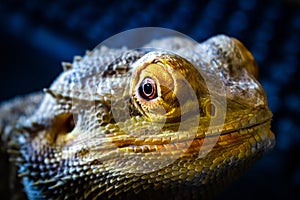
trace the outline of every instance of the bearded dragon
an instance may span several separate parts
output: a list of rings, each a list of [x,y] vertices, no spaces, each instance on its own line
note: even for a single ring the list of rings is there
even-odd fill
[[[236,39],[223,35],[217,35],[199,44],[180,37],[171,37],[154,40],[139,49],[98,47],[83,57],[75,57],[73,63],[63,63],[64,70],[50,87],[41,92],[18,98],[1,104],[0,125],[2,149],[8,152],[12,169],[10,181],[14,184],[21,182],[23,192],[28,199],[190,199],[209,198],[239,175],[264,153],[272,149],[276,140],[270,129],[272,114],[268,107],[265,93],[258,79],[258,68],[253,57],[243,44]]]

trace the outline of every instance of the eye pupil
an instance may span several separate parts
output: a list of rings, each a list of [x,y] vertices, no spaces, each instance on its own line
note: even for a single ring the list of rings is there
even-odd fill
[[[144,99],[148,101],[153,99],[157,97],[157,94],[155,81],[149,78],[147,78],[143,80],[140,85],[138,89],[139,93],[140,96]]]
[[[143,90],[145,94],[150,95],[151,95],[151,94],[153,91],[152,85],[149,83],[147,83],[143,85]]]

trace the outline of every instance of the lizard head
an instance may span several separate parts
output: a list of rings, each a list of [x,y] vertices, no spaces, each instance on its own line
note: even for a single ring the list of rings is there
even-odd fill
[[[50,88],[46,90],[47,94],[34,115],[23,123],[23,131],[20,137],[20,151],[22,155],[20,173],[24,175],[23,181],[31,195],[56,195],[66,192],[71,185],[75,187],[77,192],[73,194],[68,193],[70,197],[78,195],[106,197],[126,193],[127,187],[138,188],[134,193],[156,187],[162,188],[175,185],[190,186],[217,185],[217,178],[220,173],[226,180],[231,172],[245,166],[250,160],[254,160],[274,145],[274,137],[270,129],[270,122],[272,115],[268,108],[265,92],[257,79],[257,68],[253,56],[238,40],[223,36],[216,36],[200,44],[195,44],[180,38],[171,38],[159,40],[149,44],[157,48],[170,47],[162,51],[155,50],[151,52],[102,48],[98,48],[81,59],[76,59],[71,66],[59,76]]]

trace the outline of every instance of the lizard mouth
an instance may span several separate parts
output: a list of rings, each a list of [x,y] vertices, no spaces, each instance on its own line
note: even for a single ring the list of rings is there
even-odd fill
[[[159,151],[168,152],[179,152],[184,153],[193,151],[194,152],[199,152],[201,148],[217,148],[221,146],[232,145],[239,143],[240,144],[246,142],[256,143],[261,142],[269,142],[268,146],[274,146],[275,142],[274,138],[274,134],[270,131],[270,127],[271,117],[260,122],[246,125],[241,128],[223,129],[220,133],[219,129],[216,129],[207,134],[205,133],[201,133],[196,135],[185,133],[178,135],[178,133],[170,134],[168,136],[157,138],[137,139],[126,142],[122,144],[118,145],[118,149],[122,151],[136,153],[149,153]]]

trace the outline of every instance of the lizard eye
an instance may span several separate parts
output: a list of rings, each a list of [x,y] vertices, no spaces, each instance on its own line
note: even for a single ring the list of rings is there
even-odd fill
[[[139,95],[144,99],[148,101],[152,100],[153,99],[157,98],[157,89],[156,84],[153,80],[149,78],[145,78],[141,83],[138,89]]]

